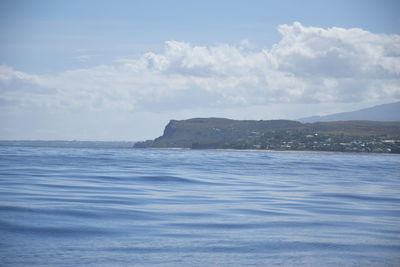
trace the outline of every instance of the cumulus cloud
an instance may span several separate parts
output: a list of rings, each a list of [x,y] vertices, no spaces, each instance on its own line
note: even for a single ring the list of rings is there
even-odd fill
[[[281,40],[270,48],[255,51],[249,41],[245,40],[236,45],[222,44],[211,46],[199,46],[184,42],[170,41],[165,42],[165,50],[161,53],[148,52],[136,58],[119,60],[114,64],[66,71],[53,75],[34,75],[17,71],[7,66],[0,67],[0,76],[1,104],[13,101],[18,105],[46,105],[55,107],[129,110],[152,111],[215,107],[252,106],[267,105],[273,103],[312,103],[381,102],[400,99],[400,36],[375,34],[361,29],[327,28],[307,27],[296,22],[291,25],[279,25],[278,30],[282,36]]]

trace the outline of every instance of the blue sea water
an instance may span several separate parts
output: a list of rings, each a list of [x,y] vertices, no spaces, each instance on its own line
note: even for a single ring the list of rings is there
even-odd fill
[[[1,146],[0,151],[0,266],[312,266],[400,266],[400,155],[375,154],[305,153],[192,150],[168,150],[32,147]]]

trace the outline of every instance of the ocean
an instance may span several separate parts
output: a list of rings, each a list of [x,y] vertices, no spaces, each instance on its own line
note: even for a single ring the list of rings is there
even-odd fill
[[[331,153],[271,152],[110,148],[0,146],[0,266],[400,266],[400,155]]]

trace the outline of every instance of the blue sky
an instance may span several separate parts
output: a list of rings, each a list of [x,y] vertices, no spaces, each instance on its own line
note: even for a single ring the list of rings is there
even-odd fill
[[[357,27],[376,33],[384,33],[388,34],[400,32],[400,1],[371,0],[351,1],[207,1],[59,1],[47,1],[3,0],[0,4],[1,41],[0,62],[13,66],[19,70],[35,73],[45,73],[65,70],[69,68],[82,67],[110,62],[116,58],[139,54],[150,50],[161,51],[165,40],[177,40],[194,43],[198,45],[211,45],[217,43],[237,43],[245,38],[260,47],[269,47],[280,40],[280,36],[276,29],[277,25],[298,21],[307,26],[352,28]],[[79,56],[87,54],[93,55],[90,61],[83,63],[76,60]]]
[[[0,4],[0,90],[1,126],[0,139],[73,139],[96,140],[137,140],[160,135],[167,120],[203,116],[257,119],[296,118],[304,116],[349,110],[399,100],[399,61],[400,1],[341,1],[40,1],[2,0]]]

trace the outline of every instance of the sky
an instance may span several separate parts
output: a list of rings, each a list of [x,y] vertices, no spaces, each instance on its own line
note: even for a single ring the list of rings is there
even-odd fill
[[[0,140],[76,140],[135,141],[154,138],[161,135],[166,124],[172,119],[186,119],[196,117],[223,117],[235,119],[291,119],[349,111],[400,100],[400,1],[379,0],[291,1],[205,1],[164,1],[38,0],[0,0]]]

